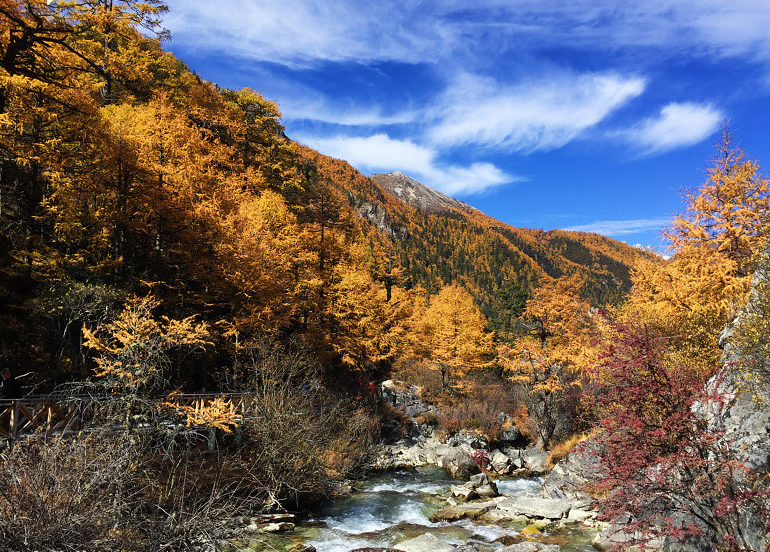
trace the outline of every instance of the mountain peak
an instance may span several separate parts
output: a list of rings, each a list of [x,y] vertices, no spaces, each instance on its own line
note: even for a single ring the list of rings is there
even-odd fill
[[[395,171],[390,173],[376,174],[370,177],[374,182],[391,195],[404,202],[426,213],[436,214],[452,210],[470,211],[475,209],[469,205],[446,195],[420,183],[407,175],[399,171]]]
[[[665,260],[669,260],[672,256],[665,254],[655,247],[650,245],[634,244],[632,247],[639,249],[646,252],[651,253]]]

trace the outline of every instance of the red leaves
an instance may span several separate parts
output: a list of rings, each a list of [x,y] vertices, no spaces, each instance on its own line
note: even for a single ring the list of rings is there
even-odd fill
[[[603,446],[602,463],[607,475],[596,487],[608,493],[602,516],[608,520],[630,519],[624,530],[639,531],[641,544],[657,536],[683,539],[708,534],[710,538],[719,538],[730,547],[730,535],[740,523],[739,517],[751,509],[761,511],[759,500],[769,498],[747,486],[752,472],[736,459],[722,435],[709,431],[704,420],[698,417],[693,408],[696,402],[722,403],[723,399],[719,394],[708,396],[704,390],[706,375],[670,361],[664,353],[662,340],[652,335],[644,325],[637,323],[615,325],[615,340],[602,352],[595,401],[603,431],[600,439]]]

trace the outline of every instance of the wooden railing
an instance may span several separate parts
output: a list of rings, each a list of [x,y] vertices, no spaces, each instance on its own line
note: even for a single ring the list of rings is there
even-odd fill
[[[76,396],[67,398],[45,395],[31,395],[20,399],[0,400],[0,439],[15,440],[23,436],[37,433],[49,435],[54,433],[80,429],[88,422],[94,419],[97,412],[102,408],[113,408],[117,402],[113,397]],[[217,397],[224,397],[241,416],[245,416],[250,394],[182,394],[174,395],[174,402],[200,410]],[[152,399],[161,403],[166,397]]]

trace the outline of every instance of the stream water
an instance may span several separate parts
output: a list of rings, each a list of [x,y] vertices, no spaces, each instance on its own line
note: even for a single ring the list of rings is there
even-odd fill
[[[430,532],[449,544],[457,545],[472,544],[482,552],[492,552],[503,547],[506,540],[519,534],[524,523],[483,524],[468,520],[434,523],[428,518],[446,504],[452,482],[443,470],[427,468],[414,472],[395,472],[379,474],[356,486],[356,491],[348,497],[334,501],[321,510],[316,518],[299,524],[293,533],[281,535],[262,535],[240,546],[239,551],[284,551],[300,543],[313,545],[319,552],[346,552],[359,548],[395,547],[399,542]],[[557,529],[534,538],[541,542],[561,545],[563,552],[584,552],[593,550],[590,543],[594,533],[580,526]],[[513,496],[537,493],[542,483],[540,478],[500,479],[496,481],[500,493]]]

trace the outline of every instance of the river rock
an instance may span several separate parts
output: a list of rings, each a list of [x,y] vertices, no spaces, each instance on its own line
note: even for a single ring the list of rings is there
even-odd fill
[[[426,533],[417,537],[398,543],[396,548],[405,552],[455,552],[456,548],[440,539],[431,533]]]
[[[505,448],[502,452],[509,458],[513,469],[523,469],[524,465],[521,455],[523,449],[511,448]]]
[[[451,521],[456,521],[462,519],[474,519],[484,514],[496,506],[494,502],[487,501],[485,502],[465,503],[447,507],[440,510],[430,517],[430,522]]]
[[[540,543],[538,542],[525,541],[507,546],[498,551],[501,552],[560,552],[561,548],[557,545]]]
[[[450,490],[453,496],[463,501],[467,501],[472,499],[474,494],[474,490],[464,485],[451,485]]]
[[[316,552],[316,549],[313,545],[302,543],[291,547],[286,550],[286,552]]]
[[[455,447],[449,447],[444,454],[438,457],[437,461],[437,465],[445,470],[453,479],[468,480],[470,476],[480,471],[478,466],[471,456],[467,452],[461,448]]]
[[[544,474],[547,470],[547,462],[549,453],[535,448],[529,448],[522,451],[521,456],[524,466],[527,469],[531,472],[537,474]]]
[[[295,530],[295,524],[290,522],[273,522],[271,523],[267,523],[258,527],[258,531],[261,533],[273,533],[290,532]]]
[[[489,467],[496,473],[502,475],[510,473],[513,467],[513,463],[511,458],[499,450],[495,450],[488,454]]]
[[[496,505],[497,509],[508,514],[512,517],[521,516],[525,516],[528,518],[543,518],[551,520],[558,520],[566,517],[573,505],[570,500],[540,498],[534,497],[511,497],[498,502]]]
[[[499,496],[499,493],[496,485],[493,481],[486,484],[478,487],[474,489],[477,495],[481,498],[493,498]]]
[[[481,473],[471,477],[469,483],[477,495],[482,498],[493,498],[499,496],[497,485],[489,479],[486,473]]]

